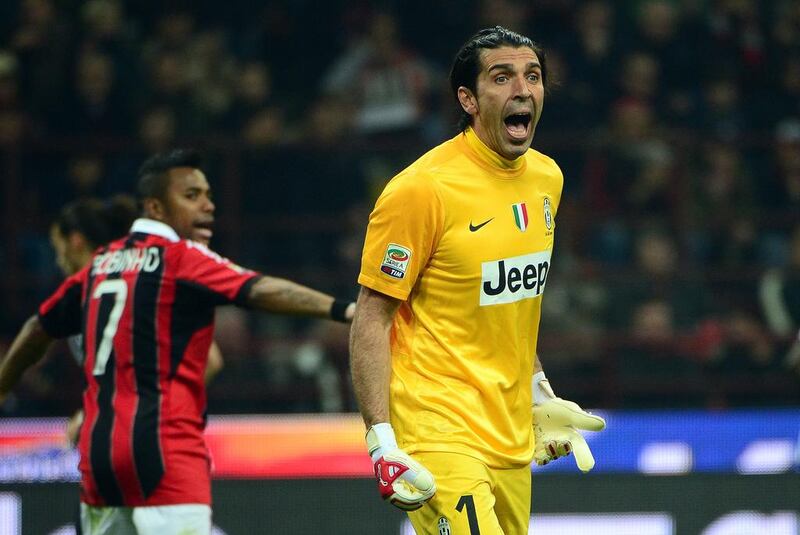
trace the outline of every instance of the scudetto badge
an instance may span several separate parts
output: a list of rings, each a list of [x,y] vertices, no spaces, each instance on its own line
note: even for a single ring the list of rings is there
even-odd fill
[[[393,243],[389,243],[386,250],[380,269],[385,274],[398,279],[402,279],[405,275],[411,258],[412,252],[409,248]]]

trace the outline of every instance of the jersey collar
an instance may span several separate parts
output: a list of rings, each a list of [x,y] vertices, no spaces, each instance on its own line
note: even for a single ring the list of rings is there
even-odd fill
[[[464,133],[464,138],[474,157],[483,167],[490,169],[503,176],[513,177],[519,175],[525,170],[526,164],[526,160],[523,155],[513,160],[509,160],[499,155],[486,145],[478,136],[472,127],[468,127]]]
[[[172,242],[177,242],[181,240],[173,228],[162,222],[147,218],[138,218],[133,223],[130,230],[131,233],[143,233],[160,236],[167,239]]]

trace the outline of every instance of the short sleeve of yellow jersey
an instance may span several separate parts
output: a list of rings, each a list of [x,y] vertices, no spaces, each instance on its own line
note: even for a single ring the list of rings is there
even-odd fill
[[[442,205],[431,180],[424,175],[415,173],[403,173],[390,181],[377,201],[369,219],[358,282],[364,286],[400,300],[406,300],[420,274],[427,264],[440,234],[444,213]]]

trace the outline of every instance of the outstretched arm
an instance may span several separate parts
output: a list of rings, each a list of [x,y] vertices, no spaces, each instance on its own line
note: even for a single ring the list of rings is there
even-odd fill
[[[347,322],[352,321],[356,304],[337,301],[332,296],[282,278],[264,276],[251,287],[247,300],[248,304],[256,308],[271,312],[331,319]]]
[[[0,405],[4,402],[8,394],[17,383],[24,372],[43,357],[53,340],[44,330],[38,317],[34,315],[26,321],[0,365]]]

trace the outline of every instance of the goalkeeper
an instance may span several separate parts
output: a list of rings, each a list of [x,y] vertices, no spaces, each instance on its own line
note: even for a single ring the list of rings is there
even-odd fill
[[[354,387],[366,428],[366,448],[372,458],[381,497],[407,512],[418,535],[521,535],[529,532],[532,461],[543,464],[573,451],[581,470],[591,470],[594,460],[578,428],[601,430],[604,420],[581,410],[577,404],[555,397],[541,369],[536,352],[542,297],[548,277],[563,176],[555,161],[529,147],[543,107],[547,73],[544,52],[528,38],[498,26],[479,31],[460,49],[451,68],[450,85],[462,112],[461,133],[434,148],[390,181],[377,201],[368,223],[359,279],[362,287],[351,332],[351,365]]]

